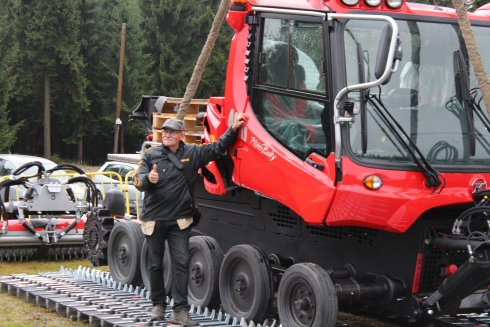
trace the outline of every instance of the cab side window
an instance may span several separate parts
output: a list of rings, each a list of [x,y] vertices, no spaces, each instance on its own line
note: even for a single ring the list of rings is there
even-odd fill
[[[254,111],[262,124],[270,134],[300,158],[305,159],[308,154],[313,151],[326,155],[327,151],[327,143],[322,122],[322,115],[326,107],[326,88],[324,68],[324,48],[321,22],[316,22],[266,17],[261,20],[262,30],[258,54],[259,60],[258,75],[252,91],[252,104]]]
[[[261,57],[262,63],[260,67],[259,83],[266,84],[291,89],[302,90],[306,90],[317,93],[325,93],[325,85],[322,71],[323,63],[323,53],[322,30],[321,24],[315,23],[302,22],[291,20],[266,18],[263,22],[264,29],[261,50]]]

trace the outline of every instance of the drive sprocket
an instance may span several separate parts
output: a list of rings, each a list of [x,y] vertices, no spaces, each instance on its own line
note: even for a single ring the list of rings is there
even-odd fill
[[[94,267],[107,265],[107,253],[109,238],[111,231],[114,226],[114,218],[109,215],[109,211],[104,209],[95,208],[88,217],[86,222],[83,237],[84,235],[84,244],[87,255],[87,259],[91,262]]]

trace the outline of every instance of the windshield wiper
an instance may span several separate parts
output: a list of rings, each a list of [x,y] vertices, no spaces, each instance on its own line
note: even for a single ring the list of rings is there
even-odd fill
[[[469,148],[470,156],[475,156],[476,141],[474,120],[473,113],[473,109],[472,98],[470,93],[469,82],[469,77],[465,65],[463,54],[461,50],[458,50],[453,53],[454,66],[457,70],[457,74],[455,74],[455,81],[456,91],[458,98],[463,104],[464,111],[465,115],[465,119],[468,136]]]
[[[440,186],[439,193],[442,191],[446,183],[445,179],[429,162],[422,153],[421,151],[398,122],[391,114],[378,95],[371,95],[369,98],[376,101],[371,101],[373,106],[399,141],[402,144],[413,159],[415,163],[426,179],[425,184],[428,187],[433,187],[434,193]],[[404,141],[408,139],[408,144]]]
[[[474,112],[482,124],[487,133],[490,133],[490,119],[489,119],[486,111],[481,106],[481,101],[483,100],[482,96],[479,92],[480,89],[477,87],[470,90],[472,108]],[[475,125],[475,137],[483,149],[490,155],[490,144],[485,136],[478,132]],[[479,100],[476,99],[480,96]]]
[[[479,93],[479,88],[477,87],[470,90],[471,100],[472,106],[475,112],[487,131],[488,132],[490,133],[490,120],[488,116],[481,106],[482,97]],[[481,97],[480,98],[477,102],[477,97]]]

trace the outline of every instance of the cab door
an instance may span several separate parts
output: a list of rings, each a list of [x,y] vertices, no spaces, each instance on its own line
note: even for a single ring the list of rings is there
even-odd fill
[[[280,202],[294,211],[308,223],[319,225],[323,223],[335,193],[335,178],[334,157],[332,151],[332,134],[326,73],[325,38],[322,20],[316,17],[267,13],[262,13],[258,22],[254,47],[252,82],[249,86],[250,101],[246,103],[244,112],[249,116],[246,128],[242,130],[241,139],[234,151],[235,167],[233,178],[235,183]]]

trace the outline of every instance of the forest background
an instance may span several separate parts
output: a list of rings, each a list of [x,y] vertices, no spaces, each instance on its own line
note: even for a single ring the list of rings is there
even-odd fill
[[[122,99],[120,152],[134,153],[140,146],[144,136],[144,130],[137,123],[128,123],[129,115],[139,103],[142,95],[163,95],[173,97],[182,97],[219,5],[219,0],[196,1],[182,0],[0,0],[0,153],[17,153],[37,155],[92,164],[100,164],[106,160],[107,153],[112,152],[113,146],[122,22],[127,24]],[[224,24],[195,98],[223,95],[228,53],[232,30]],[[51,150],[46,154],[43,138],[44,128],[43,108],[47,90],[50,98]],[[438,5],[452,7],[450,0],[438,1]],[[475,9],[488,1],[477,0]]]

